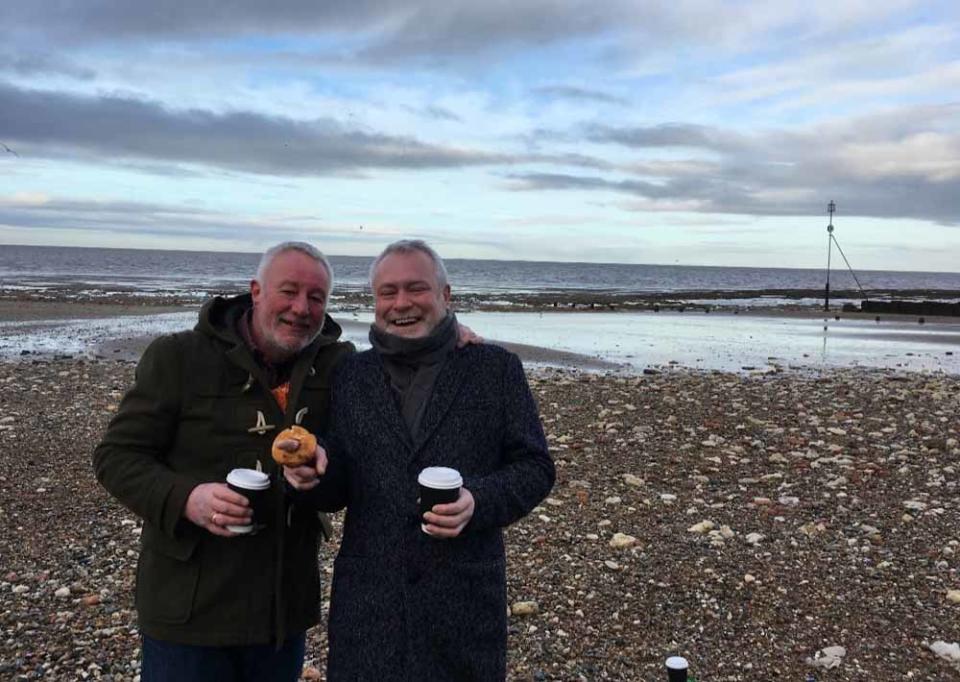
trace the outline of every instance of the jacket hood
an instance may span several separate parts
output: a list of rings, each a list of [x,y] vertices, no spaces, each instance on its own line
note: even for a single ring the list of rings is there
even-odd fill
[[[244,343],[237,331],[237,324],[246,311],[252,308],[252,296],[248,293],[233,297],[215,297],[205,302],[200,311],[195,330],[206,335],[220,340],[232,345]],[[342,333],[342,328],[333,318],[326,314],[320,335],[310,345],[325,345],[337,341]]]

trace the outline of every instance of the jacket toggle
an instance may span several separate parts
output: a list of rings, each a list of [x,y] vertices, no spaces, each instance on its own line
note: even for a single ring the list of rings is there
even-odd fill
[[[304,407],[297,411],[294,420],[294,424],[301,425],[303,419],[309,411],[309,407]]]
[[[268,431],[275,429],[275,425],[267,424],[263,411],[257,410],[257,421],[255,425],[246,430],[250,433],[256,433],[259,435],[263,435]]]

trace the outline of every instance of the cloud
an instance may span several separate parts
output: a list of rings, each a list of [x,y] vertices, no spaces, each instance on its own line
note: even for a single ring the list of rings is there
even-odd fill
[[[436,120],[458,122],[462,122],[462,118],[445,108],[434,105],[430,105],[423,109],[422,113],[427,116]]]
[[[502,0],[328,0],[288,0],[279,7],[256,0],[236,0],[230,3],[157,0],[145,3],[122,0],[34,0],[29,3],[0,3],[0,25],[20,43],[42,35],[57,45],[151,41],[170,43],[260,35],[294,37],[327,35],[352,43],[354,57],[379,61],[408,58],[471,57],[496,51],[552,46],[562,41],[608,39],[623,50],[640,54],[680,42],[740,51],[748,38],[760,32],[790,31],[790,38],[818,36],[835,31],[838,26],[877,23],[915,3],[911,0],[849,0],[840,6],[833,0],[787,0],[776,3],[742,3],[733,7],[723,0],[689,0],[641,3],[630,0],[525,0],[521,2]]]
[[[425,143],[411,137],[393,136],[349,128],[330,118],[304,121],[249,112],[215,113],[203,110],[177,111],[152,102],[117,95],[83,96],[63,93],[27,90],[0,83],[0,129],[10,143],[15,141],[34,155],[73,155],[122,160],[131,159],[200,164],[245,172],[282,175],[321,175],[377,169],[417,169],[463,167],[515,161],[507,155]]]
[[[32,53],[28,52],[17,54],[0,52],[0,73],[6,73],[19,77],[33,77],[39,75],[63,76],[81,80],[91,80],[96,76],[95,72],[91,69],[80,66],[69,59],[45,53]]]
[[[578,101],[590,101],[621,106],[628,106],[630,100],[597,90],[569,85],[553,85],[534,88],[533,92],[538,95],[550,98],[567,99]]]
[[[704,126],[673,125],[644,128],[589,127],[588,136],[594,141],[614,143],[644,154],[660,152],[662,148],[680,148],[712,154],[710,158],[676,159],[643,159],[619,165],[620,172],[590,174],[515,172],[507,176],[512,190],[523,191],[572,190],[630,195],[635,210],[696,211],[706,213],[791,216],[815,213],[834,198],[848,215],[888,218],[917,218],[951,225],[960,222],[960,104],[931,107],[911,107],[790,131],[763,132],[747,135]]]
[[[633,148],[670,147],[680,148],[685,147],[722,151],[738,145],[739,136],[714,128],[699,125],[669,123],[652,126],[640,127],[620,127],[598,124],[585,126],[585,133],[588,139],[602,143],[614,143]]]
[[[943,65],[944,55],[950,54],[959,36],[956,28],[944,25],[919,25],[846,40],[825,50],[818,46],[794,43],[792,51],[783,59],[728,71],[709,79],[710,84],[717,89],[716,101],[730,103],[763,100],[783,100],[785,106],[807,106],[821,102],[837,103],[874,95],[891,95],[897,93],[914,93],[923,90],[940,94],[951,85],[943,79],[956,80],[956,66]]]
[[[0,226],[41,230],[78,230],[142,236],[209,238],[232,240],[250,237],[273,239],[289,238],[292,230],[315,232],[321,231],[326,236],[352,233],[354,228],[341,228],[328,226],[318,216],[302,215],[239,216],[190,206],[133,201],[65,199],[39,194],[16,194],[0,197]]]

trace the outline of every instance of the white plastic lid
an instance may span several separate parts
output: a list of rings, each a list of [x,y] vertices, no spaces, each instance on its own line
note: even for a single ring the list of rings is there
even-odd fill
[[[270,484],[268,475],[262,472],[253,469],[243,468],[238,468],[230,471],[226,479],[228,483],[244,489],[253,490],[260,490],[268,488]]]
[[[462,486],[462,478],[460,474],[457,470],[446,467],[427,467],[422,470],[418,477],[418,483],[429,488],[440,489],[454,489]]]
[[[666,667],[670,669],[680,670],[684,670],[688,668],[688,661],[684,657],[678,656],[672,656],[666,659]]]

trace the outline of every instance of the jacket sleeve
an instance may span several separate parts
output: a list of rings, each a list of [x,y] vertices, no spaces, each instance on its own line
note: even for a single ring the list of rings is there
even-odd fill
[[[509,353],[501,380],[500,391],[504,429],[501,444],[501,467],[486,476],[465,479],[464,485],[473,495],[476,509],[467,529],[483,530],[492,527],[504,527],[526,515],[547,496],[555,481],[555,468],[549,452],[536,405],[526,380],[520,360],[516,355]]]
[[[96,477],[106,490],[137,515],[173,537],[187,499],[196,482],[174,472],[163,462],[175,438],[180,411],[182,369],[175,336],[164,336],[153,341],[143,355],[137,368],[134,386],[125,395],[101,442],[94,451],[93,464]]]

